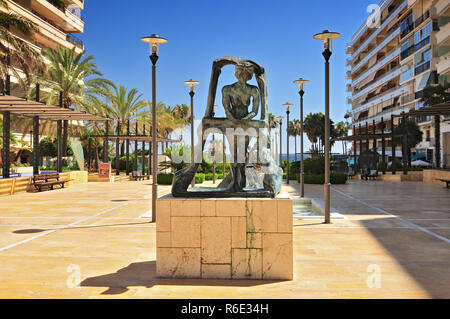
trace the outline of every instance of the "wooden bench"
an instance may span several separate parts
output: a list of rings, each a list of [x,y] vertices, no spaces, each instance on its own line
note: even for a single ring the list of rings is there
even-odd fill
[[[444,183],[446,183],[446,188],[450,188],[450,180],[444,179],[435,179]]]
[[[60,176],[59,173],[48,173],[44,174],[34,175],[33,178],[32,185],[40,192],[41,192],[43,187],[47,187],[52,190],[53,190],[54,185],[61,185],[61,188],[64,188],[64,184],[70,181],[71,180],[60,180]]]
[[[131,176],[130,179],[132,181],[137,181],[146,179],[149,180],[151,175],[144,175],[140,173],[137,171],[133,171]]]

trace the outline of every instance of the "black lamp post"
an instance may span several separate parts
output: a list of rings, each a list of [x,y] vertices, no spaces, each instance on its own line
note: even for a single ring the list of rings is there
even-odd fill
[[[184,84],[189,85],[190,90],[189,91],[191,106],[191,116],[190,120],[191,128],[191,165],[195,164],[194,163],[194,101],[193,99],[195,94],[194,87],[199,84],[199,82],[192,79],[189,80],[184,82]],[[191,182],[191,187],[195,187],[195,174]]]
[[[321,33],[314,35],[314,39],[321,40],[323,41],[323,46],[324,50],[322,53],[325,59],[325,136],[324,140],[325,146],[325,174],[324,191],[325,213],[325,219],[324,223],[328,225],[331,221],[330,214],[330,132],[329,109],[329,60],[332,54],[331,49],[331,40],[341,37],[339,33],[328,31],[330,30],[326,30]]]
[[[298,84],[299,84],[300,106],[300,122],[301,126],[300,141],[301,160],[300,165],[300,185],[301,197],[304,197],[304,128],[303,123],[304,125],[303,114],[303,102],[304,88],[304,84],[311,82],[302,78],[298,78],[300,79],[293,81],[293,83]]]
[[[290,168],[289,149],[289,121],[290,107],[294,105],[286,101],[286,103],[282,105],[285,106],[286,110],[287,118],[286,126],[287,144],[287,153],[286,178],[286,184],[289,184],[289,172]]]
[[[150,59],[152,63],[152,152],[151,156],[153,157],[152,164],[153,164],[152,173],[152,222],[156,221],[156,210],[157,188],[157,167],[158,163],[157,158],[157,129],[156,106],[156,65],[158,58],[158,52],[159,44],[167,43],[167,40],[155,34],[153,34],[147,37],[142,37],[142,41],[150,44],[150,48],[151,52]]]

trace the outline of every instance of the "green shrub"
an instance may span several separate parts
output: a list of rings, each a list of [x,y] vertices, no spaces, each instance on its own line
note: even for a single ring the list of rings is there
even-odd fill
[[[348,175],[345,173],[332,173],[330,177],[331,183],[334,184],[344,184],[346,183],[348,179]]]
[[[205,180],[205,174],[201,173],[197,173],[195,176],[195,184],[202,184]]]
[[[161,173],[157,175],[157,183],[161,185],[171,185],[172,183],[173,178],[174,174],[169,173],[167,174]]]

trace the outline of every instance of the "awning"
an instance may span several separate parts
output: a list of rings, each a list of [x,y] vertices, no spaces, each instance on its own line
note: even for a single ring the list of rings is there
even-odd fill
[[[415,160],[425,158],[426,158],[426,154],[417,154],[410,157],[412,158],[410,159]]]
[[[72,120],[79,121],[83,120],[98,121],[107,121],[108,118],[68,108],[63,108],[58,106],[48,105],[44,103],[29,100],[9,95],[0,95],[0,112],[9,112],[14,115],[25,117],[33,117],[37,116],[43,120]]]

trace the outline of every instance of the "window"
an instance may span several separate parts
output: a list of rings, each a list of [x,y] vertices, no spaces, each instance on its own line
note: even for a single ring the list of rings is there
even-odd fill
[[[426,140],[428,143],[431,139],[430,134],[430,130],[426,130]]]

